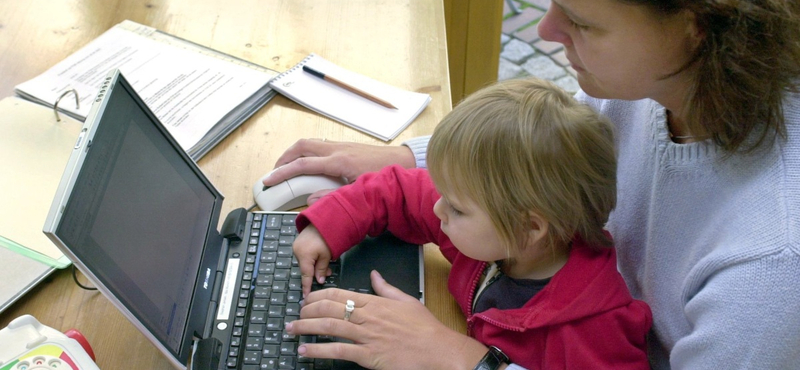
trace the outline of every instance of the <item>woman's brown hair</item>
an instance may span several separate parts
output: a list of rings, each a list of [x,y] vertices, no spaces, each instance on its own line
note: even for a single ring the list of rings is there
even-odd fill
[[[678,72],[693,71],[694,87],[687,97],[689,112],[689,132],[710,135],[716,144],[730,153],[753,150],[765,143],[771,143],[776,137],[787,135],[783,111],[783,100],[787,92],[797,92],[800,75],[800,0],[619,0],[629,4],[636,4],[650,7],[657,18],[687,11],[693,13],[703,38],[692,60]]]

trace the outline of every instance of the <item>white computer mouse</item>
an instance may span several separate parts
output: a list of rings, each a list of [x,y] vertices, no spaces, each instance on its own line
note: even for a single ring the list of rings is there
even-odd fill
[[[274,171],[274,170],[260,178],[253,186],[253,194],[255,202],[262,211],[286,211],[306,205],[307,199],[309,195],[317,191],[327,189],[335,189],[347,184],[345,180],[340,178],[322,175],[303,175],[292,178],[270,187],[265,187],[262,181]]]

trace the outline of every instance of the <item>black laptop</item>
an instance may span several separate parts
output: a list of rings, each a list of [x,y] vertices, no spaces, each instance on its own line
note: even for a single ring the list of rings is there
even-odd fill
[[[299,317],[301,301],[299,268],[291,250],[296,231],[294,223],[297,212],[249,212],[240,207],[227,215],[218,231],[223,196],[217,191],[191,158],[183,151],[119,72],[113,70],[105,79],[72,152],[43,230],[105,296],[178,368],[217,369],[359,369],[357,365],[343,361],[306,358],[296,355],[297,346],[304,342],[325,342],[339,338],[288,335],[283,329],[286,323]],[[334,274],[313,289],[336,287],[372,294],[368,272],[378,269],[387,281],[423,301],[423,267],[421,246],[408,244],[387,233],[365,240],[332,264]]]

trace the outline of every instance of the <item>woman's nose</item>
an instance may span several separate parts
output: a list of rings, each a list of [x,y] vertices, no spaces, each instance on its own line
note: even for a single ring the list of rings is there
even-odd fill
[[[554,4],[547,11],[544,16],[537,25],[537,31],[539,36],[546,41],[557,42],[562,44],[566,47],[571,45],[572,41],[568,31],[569,24],[565,14]]]

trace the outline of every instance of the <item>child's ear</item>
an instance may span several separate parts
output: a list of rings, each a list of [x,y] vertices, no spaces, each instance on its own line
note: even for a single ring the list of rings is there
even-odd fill
[[[537,244],[541,242],[546,237],[549,230],[549,222],[544,218],[535,212],[530,212],[530,228],[528,232],[528,241],[527,246],[532,246]]]

